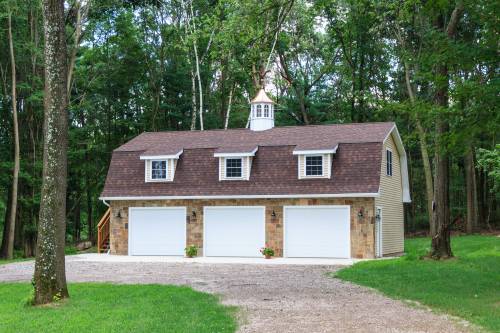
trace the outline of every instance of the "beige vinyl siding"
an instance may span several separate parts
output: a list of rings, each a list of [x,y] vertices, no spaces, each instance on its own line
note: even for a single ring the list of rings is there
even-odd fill
[[[382,208],[382,254],[385,255],[403,252],[404,248],[404,214],[402,198],[403,198],[402,185],[402,179],[399,154],[392,135],[392,133],[387,139],[384,145],[382,153],[381,178],[380,185],[380,196],[375,199],[375,205]],[[386,170],[387,157],[386,154],[386,149],[392,150],[392,176],[388,176]]]
[[[331,154],[322,154],[323,160],[323,175],[321,176],[306,176],[305,173],[305,156],[309,156],[307,155],[298,155],[298,164],[299,168],[298,173],[298,177],[299,179],[320,178],[330,178],[331,176],[331,164],[332,166]]]
[[[238,179],[249,180],[251,167],[251,157],[245,156],[241,157],[242,161],[242,178],[227,178],[225,172],[226,174],[226,169],[225,165],[226,161],[226,157],[220,157],[219,160],[219,179],[222,180],[229,180]],[[235,158],[241,158],[239,157],[234,157]],[[232,158],[232,157],[228,157],[228,158]]]

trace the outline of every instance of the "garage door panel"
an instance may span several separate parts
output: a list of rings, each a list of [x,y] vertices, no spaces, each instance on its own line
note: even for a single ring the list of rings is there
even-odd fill
[[[259,249],[265,245],[265,220],[263,207],[206,207],[204,214],[204,251],[206,256],[231,256],[252,257],[261,256]]]
[[[288,257],[325,257],[350,258],[350,224],[349,207],[340,206],[314,207],[309,206],[307,207],[285,207],[285,255]]]
[[[184,254],[184,250],[186,243],[186,226],[185,222],[186,211],[184,207],[168,208],[146,208],[131,208],[129,216],[129,255],[173,255],[180,256]]]

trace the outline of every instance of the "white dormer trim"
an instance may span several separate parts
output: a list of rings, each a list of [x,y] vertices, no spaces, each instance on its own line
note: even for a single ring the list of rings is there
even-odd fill
[[[251,171],[252,160],[252,156],[244,156],[240,155],[233,155],[229,156],[219,157],[219,181],[234,180],[249,180]],[[241,159],[242,163],[242,173],[241,177],[226,177],[226,159]]]
[[[329,154],[335,154],[338,148],[338,144],[335,148],[331,149],[312,150],[295,150],[293,151],[293,155],[310,155]]]
[[[178,159],[183,152],[183,150],[180,150],[178,153],[169,155],[142,155],[140,156],[140,160],[161,160]]]
[[[332,153],[327,153],[325,154],[304,154],[298,155],[298,179],[331,179],[332,161]],[[322,156],[322,175],[306,175],[306,156]]]
[[[249,156],[253,157],[257,151],[258,149],[258,147],[256,147],[253,151],[249,152],[241,153],[214,153],[214,157],[249,157]]]

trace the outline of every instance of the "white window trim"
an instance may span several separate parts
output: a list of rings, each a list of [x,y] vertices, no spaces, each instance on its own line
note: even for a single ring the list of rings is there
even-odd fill
[[[245,174],[243,156],[230,156],[232,157],[227,157],[222,160],[224,161],[223,164],[224,172],[223,177],[224,175],[224,180],[245,180]],[[227,176],[227,160],[229,159],[239,159],[241,162],[241,176],[239,177],[231,177]]]
[[[309,155],[304,155],[304,159],[303,160],[304,166],[303,171],[304,169],[304,177],[309,178],[324,178],[325,174],[324,165],[324,155],[322,154],[307,154]],[[307,158],[310,157],[321,157],[321,174],[319,175],[307,175],[307,169],[306,171],[307,165]]]
[[[332,153],[315,153],[313,154],[302,154],[298,155],[298,179],[331,179],[332,163]],[[306,175],[306,157],[310,156],[322,156],[323,161],[322,162],[322,175]]]
[[[173,177],[175,172],[173,169],[175,166],[175,164],[172,164],[172,172],[170,172],[170,165],[174,161],[170,159],[147,159],[149,160],[145,160],[145,182],[168,182],[173,181]],[[152,162],[154,161],[165,161],[166,163],[166,178],[158,179],[153,179],[152,176]]]
[[[388,148],[386,148],[385,157],[385,175],[388,177],[392,177],[393,175],[393,170],[394,162],[393,164],[394,159],[393,157],[394,155],[392,149]],[[387,152],[390,152],[391,158],[391,174],[388,173],[388,161],[387,156],[388,156]]]

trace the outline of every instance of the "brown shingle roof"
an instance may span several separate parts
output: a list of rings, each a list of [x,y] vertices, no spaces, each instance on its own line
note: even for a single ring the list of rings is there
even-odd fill
[[[161,196],[272,195],[329,194],[358,193],[378,193],[380,177],[382,143],[393,127],[394,123],[366,123],[358,124],[279,127],[257,133],[247,129],[143,133],[115,150],[112,157],[102,197]],[[218,158],[214,157],[215,151],[235,152],[234,148],[242,147],[246,150],[259,146],[253,161],[249,181],[219,181],[218,170]],[[294,150],[333,149],[338,145],[338,149],[333,158],[331,179],[297,179],[297,156],[292,155]],[[154,151],[154,155],[166,154],[184,149],[178,162],[174,182],[146,183],[144,175],[144,162],[138,158],[146,152]]]

